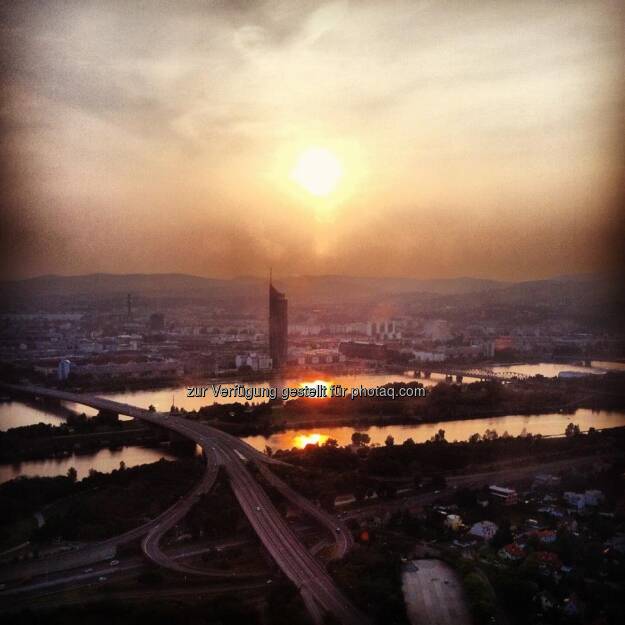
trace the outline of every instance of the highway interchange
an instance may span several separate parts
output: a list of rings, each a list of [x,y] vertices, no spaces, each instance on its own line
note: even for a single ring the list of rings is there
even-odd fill
[[[119,546],[143,537],[141,544],[144,556],[158,566],[183,574],[213,580],[217,586],[243,589],[260,588],[267,582],[256,572],[238,573],[196,568],[179,561],[187,554],[166,553],[161,549],[162,537],[179,522],[203,494],[211,491],[221,467],[226,474],[237,501],[266,550],[282,571],[297,587],[315,623],[323,622],[325,614],[331,614],[340,622],[350,624],[366,624],[367,620],[338,589],[329,575],[278,512],[264,489],[247,467],[252,462],[264,481],[326,529],[334,544],[334,557],[342,557],[352,546],[351,534],[342,523],[346,519],[387,513],[396,508],[431,503],[439,497],[438,493],[426,493],[382,504],[376,504],[344,514],[341,521],[316,506],[293,490],[270,470],[270,466],[284,463],[260,453],[239,439],[215,428],[179,417],[147,410],[97,397],[83,396],[35,387],[12,387],[2,385],[9,390],[84,404],[98,409],[134,417],[171,430],[194,441],[201,446],[206,462],[206,469],[199,483],[174,505],[154,519],[135,529],[87,548],[93,550],[94,563],[103,558],[97,554],[104,548]],[[69,561],[54,570],[59,573],[50,577],[50,562],[34,560],[27,565],[40,568],[33,575],[45,574],[46,578],[24,587],[16,586],[0,591],[0,596],[27,594],[29,590],[59,587],[74,589],[92,584],[106,575],[106,566],[98,565],[85,569],[72,565]],[[449,477],[447,481],[451,488],[489,484],[494,479],[516,480],[539,471],[556,471],[572,465],[581,466],[594,463],[595,457],[559,458],[533,465],[501,467],[493,471]],[[114,569],[116,577],[139,566],[140,562],[124,562]],[[0,568],[0,583],[6,580]]]
[[[209,426],[172,415],[164,414],[97,397],[31,386],[2,385],[6,390],[37,397],[73,402],[111,413],[130,416],[173,431],[192,440],[202,448],[207,464],[206,471],[200,483],[187,495],[153,521],[143,526],[141,531],[146,530],[142,546],[145,555],[156,564],[185,573],[225,577],[223,572],[199,571],[174,562],[158,547],[163,535],[187,513],[199,495],[208,492],[214,483],[219,465],[224,468],[237,501],[265,548],[282,571],[297,587],[314,622],[322,623],[326,614],[331,614],[339,622],[349,625],[364,625],[369,621],[341,592],[320,562],[315,559],[276,509],[265,491],[246,466],[247,462],[256,462],[259,466],[282,463],[257,451],[239,439]],[[335,518],[324,512],[293,491],[266,468],[261,473],[281,494],[319,521],[331,533],[336,544],[336,556],[343,556],[352,544],[348,530]]]

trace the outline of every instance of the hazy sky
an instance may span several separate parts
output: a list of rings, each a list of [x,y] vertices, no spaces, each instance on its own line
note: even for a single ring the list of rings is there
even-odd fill
[[[185,272],[208,276],[265,275],[270,264],[277,275],[330,273],[435,277],[466,275],[519,279],[608,268],[615,259],[623,205],[625,11],[622,2],[446,1],[267,2],[227,1],[15,1],[2,2],[2,211],[3,276],[24,277],[45,273],[128,272]],[[332,153],[344,172],[335,191],[319,199],[296,184],[291,175],[300,154],[314,145]]]

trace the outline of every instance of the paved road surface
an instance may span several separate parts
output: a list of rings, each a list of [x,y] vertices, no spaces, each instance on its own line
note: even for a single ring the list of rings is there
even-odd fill
[[[161,549],[160,543],[164,535],[179,522],[183,519],[196,502],[200,496],[210,491],[214,485],[218,472],[215,453],[206,454],[206,469],[201,481],[183,498],[175,505],[159,517],[159,521],[152,526],[144,537],[141,544],[142,550],[146,557],[156,565],[181,573],[223,578],[229,575],[222,571],[199,569],[186,565],[177,561]]]
[[[463,587],[457,573],[447,564],[439,560],[414,560],[405,566],[402,575],[402,586],[409,619],[412,625],[471,625],[472,621],[466,605]]]
[[[252,460],[272,464],[283,464],[257,451],[239,439],[214,428],[175,416],[163,415],[129,405],[101,398],[30,386],[0,385],[12,391],[83,404],[100,410],[131,416],[171,430],[189,438],[201,446],[208,458],[209,450],[215,453],[218,462],[224,466],[229,477],[232,489],[243,511],[265,547],[286,576],[298,587],[307,608],[315,623],[321,625],[326,614],[332,614],[338,621],[347,625],[366,625],[368,619],[355,608],[336,586],[332,579],[318,561],[314,558],[277,511],[260,485],[247,470],[243,460]],[[186,506],[186,499],[168,512],[168,522],[178,511],[178,507]],[[153,556],[157,555],[152,545],[148,545]]]

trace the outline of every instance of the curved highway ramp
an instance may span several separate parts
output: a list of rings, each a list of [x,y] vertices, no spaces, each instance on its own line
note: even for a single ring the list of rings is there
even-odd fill
[[[366,625],[369,621],[339,590],[326,570],[308,551],[276,509],[264,490],[247,469],[245,461],[249,460],[269,464],[283,464],[259,452],[239,439],[207,425],[91,395],[79,394],[33,386],[0,384],[2,388],[17,393],[78,403],[103,411],[130,416],[176,432],[200,445],[207,460],[207,470],[200,483],[192,492],[154,521],[142,545],[147,556],[159,565],[168,559],[159,548],[159,542],[164,533],[186,514],[197,494],[210,490],[215,479],[217,468],[211,464],[224,466],[234,493],[241,507],[264,546],[285,575],[296,585],[313,620],[320,625],[328,613],[344,625]],[[286,496],[328,527],[331,518],[298,495],[276,477],[267,479]],[[338,531],[339,549],[344,552],[351,545],[340,535],[347,532]]]

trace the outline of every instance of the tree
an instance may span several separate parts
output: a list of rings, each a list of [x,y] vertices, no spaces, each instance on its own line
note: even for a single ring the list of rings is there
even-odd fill
[[[75,483],[77,480],[77,471],[74,467],[70,467],[67,472],[67,476],[70,480],[70,481]]]
[[[271,457],[273,453],[273,451],[271,447],[267,445],[265,447],[265,454],[269,457]]]
[[[324,447],[331,448],[335,449],[338,448],[338,442],[336,439],[332,438],[328,438],[323,445]]]
[[[481,439],[481,437],[479,433],[473,433],[469,438],[469,443],[473,444],[478,443]]]
[[[575,424],[574,425],[571,421],[567,426],[565,430],[565,435],[569,438],[574,436],[578,436],[580,434],[580,430],[579,425]]]
[[[496,430],[495,429],[491,430],[490,429],[486,429],[484,433],[483,438],[484,440],[493,441],[498,439],[498,434]]]
[[[126,465],[124,461],[120,461],[119,468],[120,471],[125,471],[126,469]]]
[[[394,438],[393,436],[389,434],[386,438],[385,440],[385,444],[387,447],[391,447],[394,446]]]
[[[356,446],[360,447],[368,445],[370,442],[370,437],[368,434],[354,431],[351,437],[352,443]]]
[[[439,429],[430,440],[435,443],[446,442],[445,439],[445,430],[441,429]]]
[[[156,412],[156,410],[154,406],[155,405],[150,404],[148,408],[148,411],[151,412]]]

